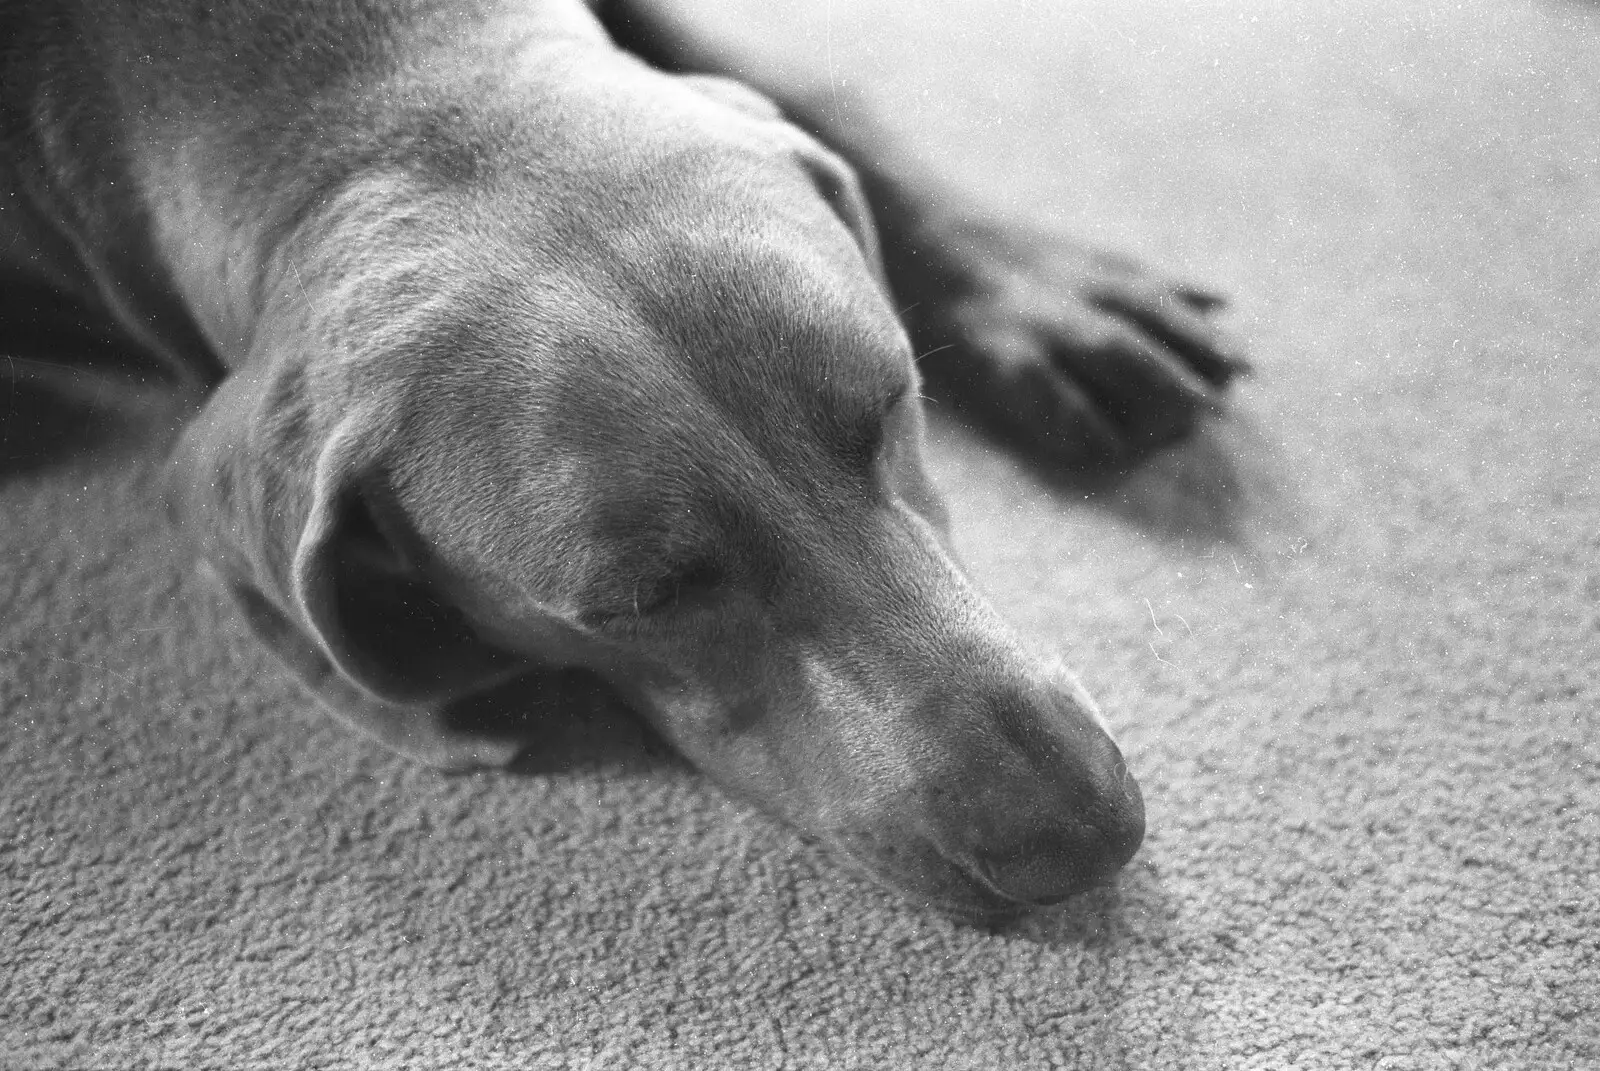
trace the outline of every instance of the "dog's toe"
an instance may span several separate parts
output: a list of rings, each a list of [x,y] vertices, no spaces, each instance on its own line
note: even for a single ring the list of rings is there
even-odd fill
[[[1208,315],[1224,305],[1223,298],[1188,287],[1155,281],[1129,285],[1093,287],[1087,292],[1088,301],[1096,308],[1137,329],[1156,346],[1216,389],[1226,388],[1237,375],[1250,373],[1252,367],[1240,348]]]
[[[1084,249],[1066,240],[1019,231],[990,231],[962,247],[970,289],[946,309],[945,344],[924,356],[923,365],[932,387],[1045,459],[1084,467],[1126,465],[1186,437],[1202,417],[1224,413],[1228,384],[1250,368],[1239,347],[1209,315],[1224,304],[1220,297],[1150,272],[1134,262]]]

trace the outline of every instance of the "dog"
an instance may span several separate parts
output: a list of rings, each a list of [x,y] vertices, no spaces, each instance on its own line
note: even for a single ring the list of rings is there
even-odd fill
[[[1027,649],[965,578],[922,454],[925,390],[1060,465],[1127,465],[1184,436],[1246,364],[1210,321],[1218,299],[1130,263],[980,215],[912,167],[881,164],[872,137],[782,91],[729,80],[691,33],[646,4],[568,0],[3,0],[0,15],[0,277],[10,292],[67,295],[127,345],[210,392],[171,451],[173,522],[252,630],[333,714],[403,755],[450,771],[506,765],[518,742],[469,732],[451,712],[510,680],[581,667],[602,676],[698,769],[919,903],[965,915],[1013,915],[1104,882],[1133,856],[1145,831],[1141,793],[1093,700],[1065,669]]]

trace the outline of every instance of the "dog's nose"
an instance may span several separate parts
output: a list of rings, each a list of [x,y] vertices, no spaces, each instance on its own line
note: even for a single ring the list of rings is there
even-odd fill
[[[1143,797],[1115,742],[1096,725],[1074,718],[1065,726],[1013,736],[1013,760],[994,770],[964,799],[960,817],[945,828],[957,835],[943,844],[947,852],[1006,900],[1023,905],[1051,904],[1105,882],[1132,858],[1144,837]]]
[[[1106,782],[1091,792],[1066,793],[1043,791],[1044,799],[1035,802],[1019,801],[1019,810],[1026,815],[1020,821],[997,828],[972,852],[979,874],[1005,898],[1030,905],[1049,905],[1110,880],[1135,854],[1144,837],[1144,810],[1141,792],[1119,758]]]

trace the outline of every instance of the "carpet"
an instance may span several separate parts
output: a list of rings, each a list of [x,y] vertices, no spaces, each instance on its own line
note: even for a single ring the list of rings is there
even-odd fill
[[[251,643],[165,536],[147,440],[170,412],[120,425],[82,400],[51,409],[8,379],[0,390],[0,1066],[98,1068],[1571,1068],[1600,1065],[1600,371],[1600,80],[1600,7],[1573,2],[1163,4],[1155,0],[969,6],[952,0],[764,5],[703,2],[696,17],[755,56],[812,64],[957,184],[1002,211],[1025,212],[1222,288],[1258,369],[1239,391],[1236,417],[1107,491],[1076,491],[936,417],[932,459],[973,575],[1028,637],[1066,655],[1101,701],[1145,790],[1150,836],[1118,883],[1004,928],[961,926],[891,899],[666,756],[603,698],[574,685],[539,754],[515,774],[448,778],[408,766],[334,725]]]

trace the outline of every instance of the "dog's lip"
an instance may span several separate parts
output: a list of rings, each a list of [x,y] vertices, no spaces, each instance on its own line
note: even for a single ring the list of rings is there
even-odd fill
[[[1050,906],[1069,897],[1065,896],[1039,901],[1026,900],[1009,894],[986,873],[981,862],[965,865],[929,842],[937,858],[973,894],[971,899],[935,895],[925,888],[905,882],[890,868],[873,859],[865,858],[837,837],[821,837],[854,868],[877,884],[907,899],[953,915],[982,920],[1003,921],[1041,907]]]
[[[1016,905],[1021,909],[1028,909],[1055,905],[1083,890],[1075,889],[1066,893],[1033,899],[1019,897],[1005,889],[993,875],[991,867],[982,859],[974,859],[968,869],[994,895],[1007,902]]]

